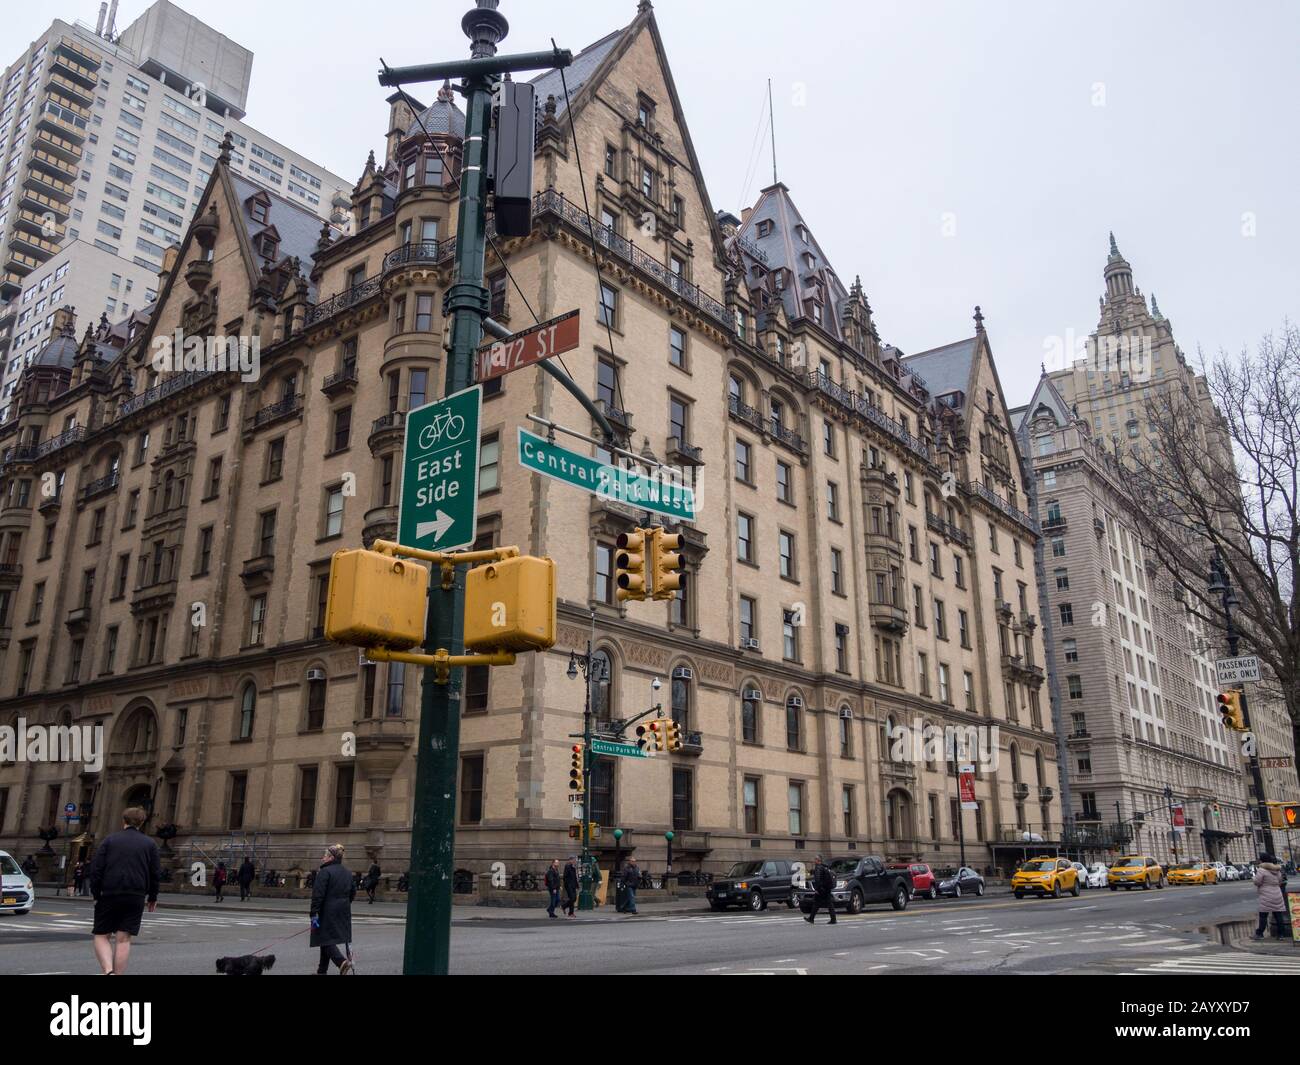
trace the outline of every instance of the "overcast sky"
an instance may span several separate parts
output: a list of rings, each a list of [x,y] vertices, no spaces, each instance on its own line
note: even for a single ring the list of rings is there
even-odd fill
[[[765,139],[751,174],[749,165],[772,78],[779,172],[845,284],[860,274],[883,339],[913,353],[971,335],[973,306],[981,304],[1004,388],[1011,404],[1027,401],[1051,341],[1095,329],[1109,230],[1113,229],[1143,294],[1155,293],[1186,354],[1240,349],[1300,312],[1300,137],[1300,4],[1288,0],[1227,5],[1196,0],[981,2],[826,0],[813,4],[752,0],[656,0],[656,15],[714,207],[738,213],[771,180],[772,162]],[[380,55],[394,66],[466,56],[459,20],[472,0],[387,0],[371,9],[341,0],[315,0],[310,6],[254,0],[179,0],[184,7],[255,53],[247,122],[353,182],[371,148],[381,152],[388,111],[375,77]],[[635,17],[636,0],[502,0],[513,28],[502,50],[531,52],[556,42],[575,51]],[[58,0],[51,4],[5,5],[5,38],[13,43],[38,37],[54,14],[95,23],[96,0]],[[121,0],[117,23],[121,30],[148,5],[142,0]]]

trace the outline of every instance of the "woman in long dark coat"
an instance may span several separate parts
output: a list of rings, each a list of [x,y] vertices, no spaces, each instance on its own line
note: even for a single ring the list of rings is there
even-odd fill
[[[317,974],[327,976],[331,960],[337,965],[341,976],[351,972],[350,948],[346,957],[339,949],[339,944],[350,945],[352,936],[351,907],[356,892],[354,876],[343,864],[344,850],[342,844],[334,844],[328,848],[322,858],[321,867],[314,880],[311,908],[311,931],[310,946],[320,950],[320,958]]]

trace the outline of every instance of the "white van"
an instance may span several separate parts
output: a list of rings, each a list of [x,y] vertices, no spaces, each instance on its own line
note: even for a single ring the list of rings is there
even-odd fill
[[[35,903],[36,895],[33,882],[26,874],[15,859],[6,852],[0,850],[0,913],[27,914]]]

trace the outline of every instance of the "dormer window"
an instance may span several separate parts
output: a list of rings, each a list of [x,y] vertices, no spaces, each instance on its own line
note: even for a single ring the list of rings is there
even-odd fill
[[[637,119],[637,125],[647,131],[651,129],[655,112],[655,105],[648,97],[642,96],[638,96]]]
[[[759,221],[757,225],[757,235],[760,239],[768,236],[774,231],[774,224],[772,220],[765,219]]]
[[[809,243],[809,235],[806,227],[801,224],[796,227],[796,232],[802,242],[806,244]]]
[[[254,197],[248,203],[251,218],[253,222],[264,225],[269,221],[269,203],[261,199]]]
[[[815,269],[816,265],[816,261],[815,256],[811,253],[805,253],[803,257],[803,261],[806,268],[810,270]]]
[[[811,315],[814,323],[820,326],[823,321],[823,309],[821,304],[814,301],[811,305]]]
[[[258,239],[258,252],[264,259],[275,260],[278,244],[275,238],[268,234],[263,234]]]

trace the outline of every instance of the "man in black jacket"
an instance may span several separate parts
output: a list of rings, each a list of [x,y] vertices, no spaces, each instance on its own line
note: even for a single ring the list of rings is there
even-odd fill
[[[155,912],[162,874],[159,851],[156,843],[140,830],[147,816],[141,807],[130,807],[123,812],[123,829],[106,837],[95,850],[90,869],[90,889],[95,900],[93,934],[95,955],[105,976],[124,974],[130,953],[131,937],[139,934],[144,909]]]
[[[558,858],[554,859],[544,875],[544,883],[548,893],[548,905],[547,912],[549,917],[553,919],[558,918],[555,911],[560,902],[560,893],[562,877]]]
[[[576,856],[570,856],[563,870],[562,879],[564,894],[563,908],[569,919],[575,918],[575,906],[579,891],[579,881]]]
[[[810,913],[804,918],[810,924],[815,923],[815,918],[819,909],[824,906],[829,912],[830,924],[837,924],[833,894],[835,877],[825,864],[821,855],[817,855],[812,874],[812,883],[814,891]]]
[[[255,867],[249,858],[245,857],[237,872],[237,879],[239,884],[241,902],[252,897],[251,888],[255,878]]]
[[[624,902],[623,913],[633,915],[637,915],[636,891],[640,881],[640,872],[635,856],[629,856],[621,872],[621,880],[624,890]]]

